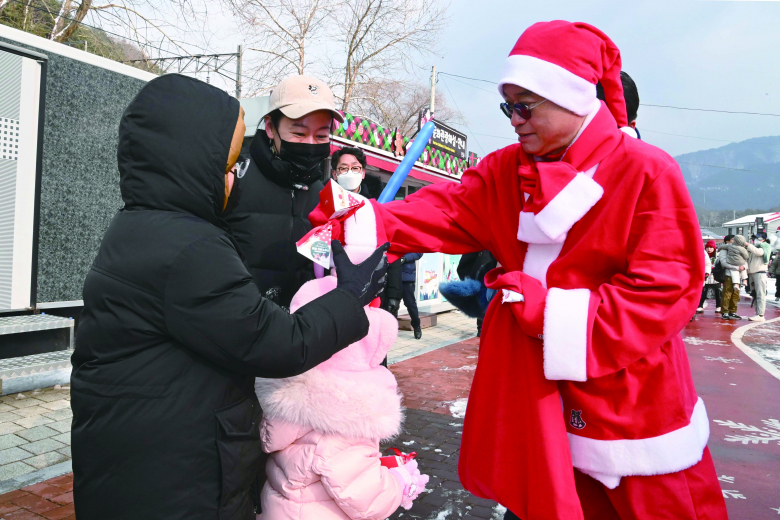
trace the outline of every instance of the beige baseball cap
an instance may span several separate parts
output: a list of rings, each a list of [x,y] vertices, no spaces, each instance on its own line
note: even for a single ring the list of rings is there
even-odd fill
[[[267,115],[278,109],[286,116],[291,119],[298,119],[312,112],[319,110],[329,110],[335,119],[343,124],[344,118],[335,108],[335,98],[330,88],[322,81],[312,77],[300,75],[293,75],[283,80],[278,86],[274,88],[270,96]]]

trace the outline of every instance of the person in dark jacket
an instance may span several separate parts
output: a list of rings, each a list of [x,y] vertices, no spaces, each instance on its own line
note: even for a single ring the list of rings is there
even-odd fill
[[[314,278],[313,262],[297,253],[296,243],[312,228],[307,216],[319,203],[319,192],[323,189],[321,164],[330,154],[330,131],[333,119],[343,123],[343,117],[335,108],[334,96],[328,86],[317,78],[296,75],[285,79],[271,93],[267,115],[263,119],[266,128],[258,130],[249,147],[250,163],[245,180],[241,185],[242,193],[237,208],[225,217],[229,225],[255,283],[266,297],[287,308],[293,296],[304,283]]]
[[[258,428],[262,412],[254,392],[254,377],[279,378],[301,374],[367,334],[369,324],[363,308],[381,291],[386,263],[383,245],[366,262],[354,267],[337,241],[332,242],[339,287],[291,315],[261,295],[239,256],[221,215],[231,204],[230,192],[244,179],[235,179],[231,168],[238,157],[244,124],[238,101],[213,86],[185,76],[167,74],[149,82],[126,109],[120,124],[117,156],[124,207],[111,222],[83,286],[84,305],[72,360],[72,441],[75,511],[80,520],[207,520],[256,518],[250,492],[263,461]]]
[[[420,339],[422,335],[421,326],[415,295],[416,269],[416,261],[423,257],[422,253],[406,253],[399,261],[402,266],[402,276],[403,300],[410,317],[415,339]]]

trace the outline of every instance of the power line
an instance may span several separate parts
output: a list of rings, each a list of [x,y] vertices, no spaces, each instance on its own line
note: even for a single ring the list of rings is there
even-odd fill
[[[469,131],[474,134],[471,130],[467,123],[465,123],[466,119],[463,115],[458,106],[457,103],[452,95],[450,90],[444,78],[442,78],[442,81],[454,103],[458,112],[463,120],[464,120],[464,124]],[[484,149],[481,145],[476,137],[474,137],[477,144],[484,155],[485,153]]]
[[[456,79],[452,79],[457,82],[471,87],[493,95],[497,94],[496,93],[496,91],[490,91],[462,81]]]
[[[715,165],[695,163],[686,162],[682,161],[676,161],[680,164],[684,164],[702,166],[737,171],[741,171],[759,173],[772,173],[770,172],[765,172],[753,170],[739,168],[735,168]]]
[[[670,133],[657,131],[648,129],[641,127],[641,132],[648,132],[660,134],[664,135],[684,137],[700,139],[705,140],[725,142],[730,143],[734,143],[735,141],[726,140],[709,138],[679,134]]]
[[[754,115],[765,116],[780,117],[780,114],[766,113],[751,112],[741,111],[730,111],[710,109],[693,108],[662,105],[648,104],[640,103],[640,106],[667,108],[680,110],[695,111],[710,112],[731,114]]]
[[[640,106],[675,109],[679,110],[696,111],[733,114],[746,115],[756,115],[763,116],[780,117],[780,114],[742,111],[731,111],[711,109],[694,108],[652,104],[640,103]],[[438,75],[447,75],[469,80],[489,83],[498,85],[498,83],[494,81],[451,74],[443,72],[439,72]],[[474,89],[479,87],[471,85]]]
[[[445,75],[459,78],[466,79],[494,84],[497,84],[497,82],[482,79],[474,78],[452,74],[444,72],[437,72],[437,75]]]

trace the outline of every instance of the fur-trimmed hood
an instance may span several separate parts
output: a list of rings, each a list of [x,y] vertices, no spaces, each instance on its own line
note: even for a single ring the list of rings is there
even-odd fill
[[[351,438],[388,439],[398,434],[403,418],[401,399],[395,379],[391,372],[380,364],[397,337],[397,321],[387,312],[377,308],[364,307],[369,321],[369,331],[366,337],[335,354],[331,358],[305,373],[294,377],[282,379],[256,379],[255,389],[267,420],[282,420],[297,426],[307,427],[322,433],[336,434]],[[291,312],[335,288],[337,284],[335,277],[330,276],[305,283],[292,299]]]
[[[401,399],[393,374],[381,366],[369,371],[359,372],[313,369],[301,375],[284,379],[256,379],[256,392],[267,420],[281,420],[328,434],[337,434],[350,438],[389,439],[399,434],[403,418]]]

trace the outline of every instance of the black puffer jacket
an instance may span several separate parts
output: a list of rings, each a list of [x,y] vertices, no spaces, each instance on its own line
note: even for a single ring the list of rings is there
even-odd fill
[[[170,75],[151,80],[126,110],[120,123],[118,157],[121,191],[126,206],[114,217],[84,284],[84,305],[72,363],[72,442],[75,508],[79,520],[127,519],[246,520],[255,519],[249,489],[262,464],[258,424],[261,413],[253,388],[254,377],[287,377],[304,372],[367,334],[369,325],[358,299],[338,289],[307,305],[292,315],[262,297],[244,266],[219,215],[224,197],[224,170],[239,109],[238,102],[220,90],[185,76]]]
[[[268,138],[263,130],[259,129],[250,146],[251,163],[245,176],[241,181],[241,195],[239,204],[225,219],[228,223],[239,246],[245,263],[261,293],[281,305],[288,307],[295,293],[306,282],[314,278],[313,264],[309,259],[297,253],[296,242],[312,229],[307,215],[319,204],[319,193],[324,186],[319,180],[297,187],[292,179],[286,164],[274,159]]]

